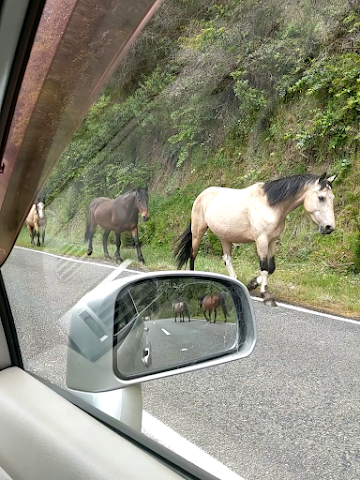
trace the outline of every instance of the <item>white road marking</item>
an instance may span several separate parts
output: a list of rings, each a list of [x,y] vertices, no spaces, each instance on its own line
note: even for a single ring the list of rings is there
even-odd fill
[[[279,302],[277,302],[277,306],[291,310],[298,311],[334,320],[342,321],[348,323],[355,324],[360,326],[360,321],[339,316],[320,312],[309,309],[288,304]],[[89,265],[94,265],[106,268],[110,268],[114,270],[120,267],[117,267],[100,263],[69,258],[63,256],[37,250],[30,249],[25,247],[15,246],[14,248],[31,251],[32,252],[47,255],[67,261],[81,263]],[[125,272],[130,272],[138,274],[141,272],[125,268]],[[252,299],[256,301],[263,302],[263,299],[256,297],[251,296]]]
[[[156,418],[151,415],[147,412],[143,410],[142,425],[142,433],[143,433],[164,446],[168,448],[175,453],[222,480],[246,480],[234,472],[217,460],[186,439]]]
[[[30,252],[46,255],[57,258],[62,260],[66,260],[70,262],[80,263],[88,265],[93,265],[101,267],[108,268],[115,270],[115,269],[119,268],[118,266],[114,266],[101,263],[94,262],[89,260],[82,260],[78,259],[70,258],[63,256],[46,252],[31,249],[24,247],[18,246],[14,246],[14,248],[23,250],[32,251]],[[141,272],[125,268],[125,271],[139,274]],[[131,262],[133,261],[129,259],[124,262],[128,262],[127,264],[133,263]]]
[[[164,335],[169,335],[167,336],[171,335],[166,329],[162,328],[161,330],[166,334]]]
[[[276,301],[277,305],[280,307],[309,314],[322,317],[345,322],[353,324],[356,324],[360,326],[360,321],[355,320],[330,314],[320,312],[305,308],[283,303]],[[263,299],[262,299],[258,297],[251,297],[253,300],[263,302]]]

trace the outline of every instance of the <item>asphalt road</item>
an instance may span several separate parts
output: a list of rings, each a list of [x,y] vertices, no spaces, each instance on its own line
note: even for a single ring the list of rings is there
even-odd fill
[[[273,309],[255,301],[258,329],[258,343],[250,358],[200,371],[145,383],[143,387],[145,409],[174,430],[222,462],[247,480],[360,480],[360,376],[359,359],[360,325],[278,307]],[[59,384],[63,381],[67,337],[68,309],[90,289],[112,272],[109,268],[91,263],[74,263],[26,250],[15,249],[2,270],[16,321],[21,348],[27,368]]]
[[[148,335],[152,346],[152,368],[166,368],[166,366],[177,366],[184,362],[191,362],[198,360],[202,357],[207,357],[211,354],[215,355],[232,348],[236,343],[237,338],[236,327],[235,323],[226,323],[222,322],[210,323],[205,320],[193,319],[189,322],[174,322],[174,318],[169,318],[160,320],[145,322],[149,329]]]

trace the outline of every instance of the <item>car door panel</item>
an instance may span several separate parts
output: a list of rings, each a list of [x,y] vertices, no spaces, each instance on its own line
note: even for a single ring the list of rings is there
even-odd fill
[[[143,480],[145,471],[147,479],[166,480],[183,478],[159,462],[153,457],[106,427],[33,377],[17,367],[11,367],[0,372],[0,466],[13,478],[18,480],[47,479],[57,480],[74,479],[126,479]]]

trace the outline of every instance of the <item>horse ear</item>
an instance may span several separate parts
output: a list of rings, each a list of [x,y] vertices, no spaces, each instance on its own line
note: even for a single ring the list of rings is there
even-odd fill
[[[327,182],[331,184],[336,178],[337,176],[337,174],[336,174],[332,176],[328,178],[327,177]]]
[[[318,180],[318,183],[322,183],[326,177],[327,173],[328,172],[326,172],[322,174]]]

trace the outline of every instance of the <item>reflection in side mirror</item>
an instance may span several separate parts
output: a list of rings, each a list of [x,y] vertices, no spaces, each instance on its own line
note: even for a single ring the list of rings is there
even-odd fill
[[[148,380],[190,371],[231,361],[248,356],[253,350],[256,340],[255,318],[251,299],[245,286],[238,281],[223,275],[200,272],[180,272],[176,271],[145,274],[128,277],[100,285],[83,297],[73,309],[70,327],[67,366],[67,387],[77,391],[97,392],[111,390]]]
[[[114,370],[120,379],[127,379],[195,364],[210,359],[238,350],[243,341],[243,300],[235,294],[233,286],[222,281],[205,278],[180,277],[182,278],[157,278],[140,280],[124,289],[119,295],[116,302],[114,325],[117,337],[114,353]],[[129,317],[127,305],[134,304],[134,314]],[[126,327],[126,335],[122,332]]]

